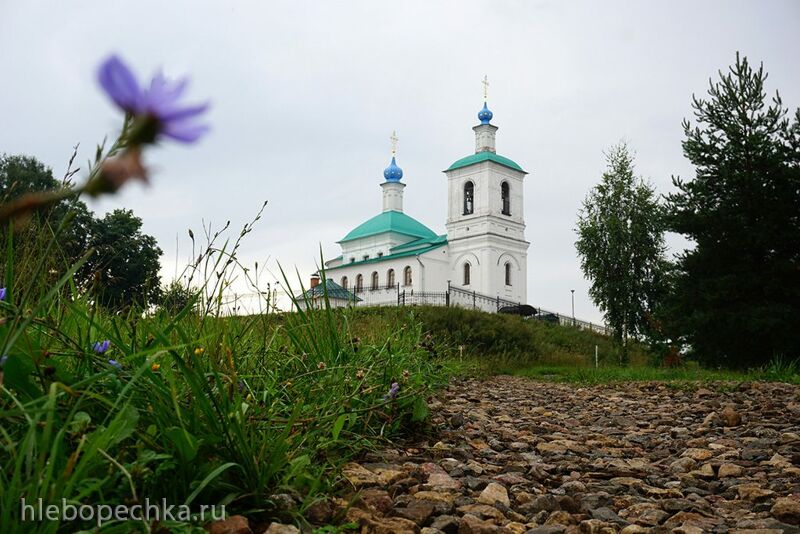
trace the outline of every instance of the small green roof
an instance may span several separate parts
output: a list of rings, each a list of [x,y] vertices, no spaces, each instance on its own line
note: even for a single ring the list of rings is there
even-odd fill
[[[447,235],[440,235],[429,238],[424,238],[416,240],[396,246],[391,249],[392,254],[398,253],[402,251],[420,248],[423,247],[427,247],[431,245],[436,245],[445,244],[447,241]]]
[[[371,236],[389,232],[393,232],[413,237],[422,238],[429,238],[436,237],[436,234],[426,226],[402,212],[392,210],[383,212],[361,224],[346,235],[346,236],[338,242],[342,243]]]
[[[406,257],[414,256],[423,254],[447,244],[446,236],[436,236],[436,239],[417,240],[402,246],[417,244],[422,244],[421,241],[429,241],[421,247],[409,250],[405,249],[401,251],[378,257],[348,263],[346,262],[341,265],[325,269],[326,273],[334,270],[357,265],[362,265],[376,263]],[[392,251],[396,250],[401,247],[394,247]]]
[[[453,163],[446,171],[450,171],[485,161],[491,161],[507,167],[527,174],[517,163],[505,157],[489,151],[485,151],[476,153],[460,159]]]
[[[299,300],[305,297],[311,299],[324,297],[326,290],[329,299],[338,299],[356,302],[361,301],[361,299],[329,278],[324,283],[320,282],[316,287],[308,289],[308,290],[297,298]]]

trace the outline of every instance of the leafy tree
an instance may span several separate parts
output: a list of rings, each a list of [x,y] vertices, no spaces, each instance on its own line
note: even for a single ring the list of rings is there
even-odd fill
[[[159,292],[158,261],[161,252],[154,238],[141,232],[142,221],[129,210],[116,210],[98,221],[81,200],[70,199],[59,202],[43,211],[33,212],[26,224],[10,229],[1,227],[0,244],[6,251],[6,239],[13,239],[15,285],[29,281],[36,275],[45,290],[93,246],[96,251],[75,277],[77,285],[84,289],[92,287],[102,305],[117,308],[137,303],[143,305],[149,305]],[[0,202],[8,202],[24,194],[56,190],[69,184],[53,177],[52,171],[35,158],[21,155],[1,155],[0,160]]]
[[[628,339],[651,333],[653,311],[663,297],[666,266],[663,230],[662,210],[653,188],[643,180],[634,176],[633,159],[624,143],[611,148],[607,155],[608,168],[601,181],[588,195],[579,214],[576,231],[578,235],[576,246],[584,275],[591,281],[590,296],[602,311],[621,348],[621,363],[627,362]]]
[[[85,275],[91,279],[93,291],[101,305],[110,308],[119,309],[133,305],[146,306],[154,302],[159,293],[159,258],[162,252],[154,237],[141,232],[142,220],[134,215],[131,210],[118,209],[108,213],[101,219],[94,220],[89,245],[96,250],[85,266]]]
[[[742,367],[764,363],[777,354],[796,359],[800,354],[800,108],[791,122],[778,94],[769,103],[763,86],[767,76],[761,64],[756,71],[737,53],[735,65],[716,82],[711,82],[707,99],[692,97],[696,126],[685,120],[684,154],[696,167],[694,180],[673,179],[677,192],[668,196],[669,227],[693,240],[695,246],[679,258],[672,309],[673,319],[699,357],[709,363]]]
[[[33,273],[40,261],[42,252],[57,232],[59,233],[47,257],[43,272],[45,286],[59,276],[77,261],[86,252],[92,218],[92,214],[82,201],[73,199],[62,201],[42,212],[33,213],[26,224],[15,227],[13,237],[15,270],[17,281],[26,281]],[[54,178],[51,170],[35,158],[22,155],[0,155],[0,203],[5,203],[27,193],[55,190],[65,186],[67,182],[62,182]],[[5,252],[9,231],[7,227],[2,229],[0,237],[0,245]],[[68,223],[61,226],[66,217]]]

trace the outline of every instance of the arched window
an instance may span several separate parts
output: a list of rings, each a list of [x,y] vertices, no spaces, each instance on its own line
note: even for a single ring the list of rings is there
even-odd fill
[[[506,262],[504,266],[505,278],[505,285],[510,286],[512,285],[511,274],[511,264],[510,262]]]
[[[348,280],[347,276],[343,276],[341,279],[341,285],[343,289],[348,289]]]
[[[412,285],[412,270],[410,266],[406,266],[404,269],[403,274],[403,284],[404,286],[408,286]]]
[[[387,273],[387,288],[393,288],[395,285],[395,273],[393,269],[389,269]]]
[[[355,288],[355,292],[359,292],[363,291],[363,276],[359,273],[356,277]]]
[[[468,286],[470,285],[471,277],[471,267],[470,263],[466,262],[463,267],[463,284],[464,286]]]
[[[371,290],[376,290],[378,289],[379,281],[379,277],[377,272],[373,272],[371,276]]]
[[[502,214],[507,215],[511,215],[510,208],[510,188],[508,183],[504,181],[501,185]]]
[[[472,181],[467,181],[464,186],[464,205],[463,214],[465,215],[472,214],[474,210],[474,185]]]

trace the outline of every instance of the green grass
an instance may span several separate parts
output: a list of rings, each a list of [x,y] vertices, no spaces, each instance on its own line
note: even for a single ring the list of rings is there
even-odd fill
[[[355,310],[354,317],[363,322],[367,330],[383,333],[393,326],[407,323],[409,310],[414,320],[421,323],[423,330],[456,355],[473,360],[487,373],[499,372],[534,365],[584,366],[594,361],[596,347],[601,365],[615,363],[618,359],[618,351],[609,338],[596,333],[568,326],[557,325],[535,320],[527,320],[517,316],[487,313],[460,308],[422,306],[411,308],[376,308]],[[643,345],[633,343],[630,348],[631,360],[635,365],[642,365],[651,360],[651,356]]]
[[[761,369],[747,371],[717,370],[705,369],[690,363],[676,368],[665,368],[649,366],[630,366],[626,367],[610,366],[601,366],[597,368],[590,366],[572,366],[536,365],[520,367],[508,367],[498,371],[509,374],[547,381],[588,385],[628,382],[655,381],[673,383],[693,384],[697,386],[718,382],[775,381],[800,384],[800,375],[796,367],[777,367],[773,364]]]
[[[174,504],[226,504],[230,513],[246,513],[252,518],[280,516],[269,495],[291,487],[303,500],[297,511],[335,486],[337,467],[347,459],[423,421],[427,415],[426,397],[464,367],[426,336],[420,323],[412,320],[397,328],[372,331],[353,319],[357,312],[323,310],[281,315],[223,317],[214,312],[196,312],[188,307],[179,314],[114,314],[95,307],[85,296],[56,288],[29,310],[16,304],[27,299],[12,291],[1,307],[0,341],[9,357],[0,374],[0,520],[5,532],[54,532],[61,527],[58,522],[36,524],[19,522],[20,500],[58,503],[63,498],[72,504],[131,503],[164,498]],[[148,524],[107,524],[108,531],[150,530]],[[108,352],[98,355],[92,348],[93,342],[105,339],[112,343]],[[402,386],[396,399],[384,398],[394,381]],[[192,528],[193,521],[170,526],[177,532]],[[91,525],[79,523],[63,526],[67,531]]]

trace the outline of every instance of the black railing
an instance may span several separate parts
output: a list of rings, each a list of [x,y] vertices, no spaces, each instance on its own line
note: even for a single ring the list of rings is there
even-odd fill
[[[522,303],[501,298],[485,295],[450,285],[449,292],[448,305],[465,307],[493,312],[497,312],[506,307],[521,307]],[[610,329],[604,325],[597,324],[567,316],[538,307],[532,307],[535,313],[530,318],[557,324],[566,325],[607,335],[611,335]]]
[[[398,293],[398,306],[418,305],[449,306],[449,296],[447,292],[432,292],[408,290],[410,291],[403,291]]]
[[[416,291],[408,286],[403,286],[396,284],[392,286],[385,285],[374,288],[352,288],[352,292],[361,299],[358,305],[367,306],[402,306],[425,305],[470,308],[495,313],[504,308],[509,308],[521,310],[523,303],[502,298],[498,296],[494,297],[454,286],[448,285],[447,291],[438,292],[424,291]],[[547,322],[570,326],[599,333],[605,335],[612,335],[608,327],[532,306],[533,314],[528,318]]]

